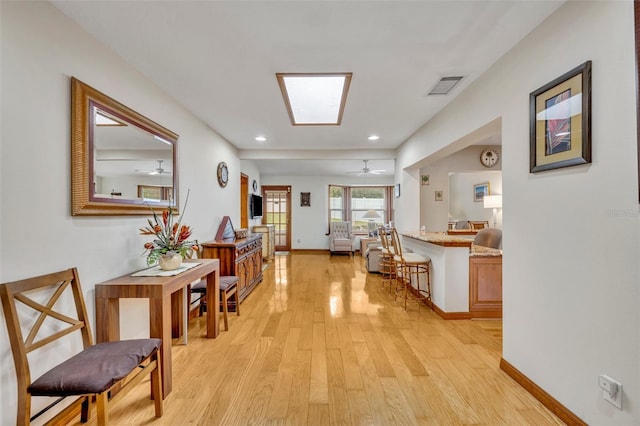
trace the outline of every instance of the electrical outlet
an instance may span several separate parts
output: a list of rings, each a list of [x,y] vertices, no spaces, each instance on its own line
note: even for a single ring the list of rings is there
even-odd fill
[[[603,389],[603,398],[610,403],[620,409],[622,409],[622,386],[619,382],[612,378],[602,373],[598,378],[598,384],[601,389]]]

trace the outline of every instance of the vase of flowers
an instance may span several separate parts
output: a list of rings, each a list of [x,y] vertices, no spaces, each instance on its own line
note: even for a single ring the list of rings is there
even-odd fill
[[[154,241],[145,243],[144,247],[147,252],[147,264],[150,266],[157,262],[162,270],[170,270],[177,269],[181,264],[183,259],[192,251],[197,249],[196,242],[187,240],[191,235],[192,231],[190,227],[181,223],[188,199],[188,193],[182,213],[177,222],[173,222],[173,215],[170,207],[167,207],[160,216],[152,209],[153,219],[148,219],[148,226],[140,229],[141,235],[151,235],[155,236]]]

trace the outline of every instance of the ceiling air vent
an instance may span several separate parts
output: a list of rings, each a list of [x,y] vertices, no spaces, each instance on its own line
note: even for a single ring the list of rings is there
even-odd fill
[[[437,82],[436,84],[427,95],[446,95],[461,81],[463,77],[444,77]]]

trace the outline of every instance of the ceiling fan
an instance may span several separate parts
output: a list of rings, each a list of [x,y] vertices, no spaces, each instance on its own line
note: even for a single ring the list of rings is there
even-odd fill
[[[386,170],[382,169],[375,169],[373,170],[368,167],[368,161],[370,160],[363,160],[364,164],[364,167],[358,171],[346,172],[346,174],[356,174],[360,176],[370,174],[376,174],[374,175],[380,174],[386,172]]]
[[[143,173],[147,173],[150,175],[172,174],[172,172],[167,170],[163,169],[162,164],[164,160],[157,160],[158,162],[158,166],[156,169],[152,170],[137,170],[135,171]]]

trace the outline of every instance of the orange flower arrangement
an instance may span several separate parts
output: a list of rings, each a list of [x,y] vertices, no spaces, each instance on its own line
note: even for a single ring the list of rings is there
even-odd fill
[[[176,223],[173,222],[173,217],[170,206],[162,211],[161,219],[152,208],[153,220],[148,219],[148,226],[140,229],[140,235],[153,235],[157,238],[152,241],[144,244],[145,250],[148,250],[147,260],[147,264],[151,265],[157,262],[160,256],[167,254],[172,254],[176,253],[185,258],[190,251],[198,249],[195,241],[187,241],[192,234],[192,230],[189,226],[181,224],[183,215],[186,208],[189,194],[187,194],[187,199],[182,214]]]

